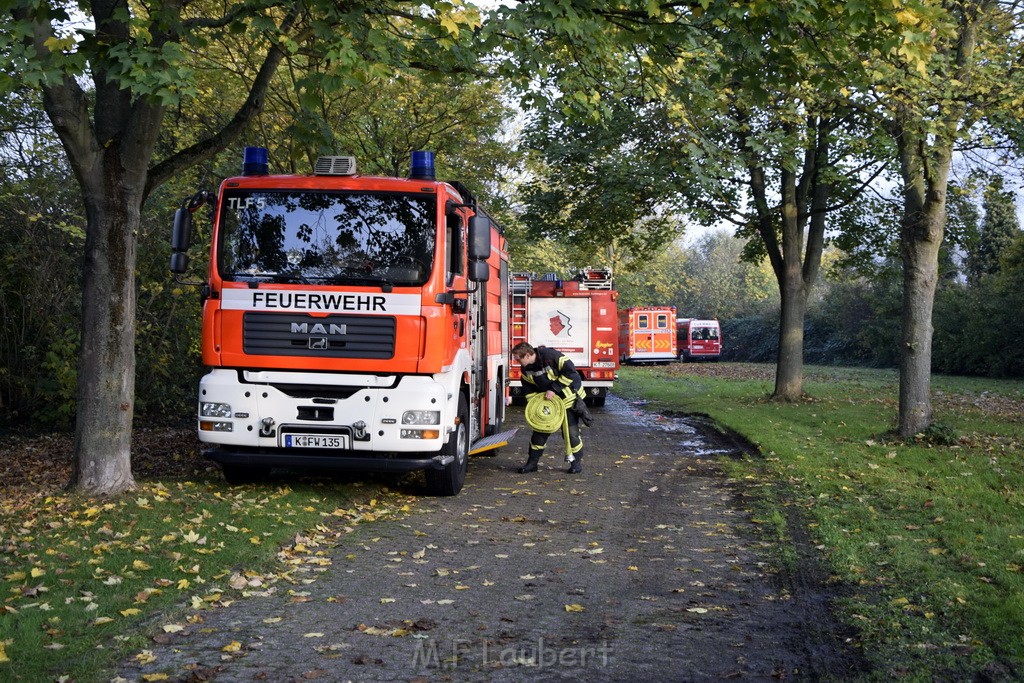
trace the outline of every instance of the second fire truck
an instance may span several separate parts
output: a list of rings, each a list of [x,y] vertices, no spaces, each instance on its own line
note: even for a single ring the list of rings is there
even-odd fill
[[[609,390],[612,386],[619,366],[618,361],[616,329],[617,321],[616,293],[610,269],[587,267],[570,279],[563,279],[552,273],[538,277],[531,273],[519,272],[512,275],[511,347],[525,340],[534,346],[546,346],[560,351],[571,360],[582,376],[587,405],[603,406]],[[510,365],[511,395],[515,400],[524,396],[519,365]]]

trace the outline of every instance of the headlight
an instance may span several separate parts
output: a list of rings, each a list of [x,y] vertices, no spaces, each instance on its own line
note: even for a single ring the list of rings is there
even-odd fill
[[[440,422],[440,411],[420,410],[411,410],[403,412],[402,419],[402,425],[438,425]]]
[[[212,403],[202,402],[200,405],[200,416],[205,417],[213,417],[228,418],[232,417],[232,410],[230,404],[222,403]]]

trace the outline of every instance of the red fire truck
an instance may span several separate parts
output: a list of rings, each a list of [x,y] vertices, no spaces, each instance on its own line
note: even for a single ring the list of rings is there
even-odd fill
[[[616,298],[611,269],[587,267],[567,281],[550,273],[537,278],[533,273],[514,273],[512,279],[511,346],[525,340],[535,346],[545,346],[559,350],[571,360],[582,376],[588,405],[603,406],[619,367],[616,349]],[[512,398],[519,400],[523,395],[520,366],[512,364],[510,370]]]
[[[508,260],[505,236],[462,185],[435,180],[433,152],[415,152],[409,179],[357,175],[354,157],[319,158],[311,175],[268,175],[267,150],[247,147],[241,176],[224,180],[216,197],[201,192],[176,212],[170,269],[179,276],[187,270],[191,213],[208,200],[215,205],[209,271],[203,286],[202,359],[209,369],[199,386],[198,427],[200,440],[211,448],[205,454],[220,464],[229,483],[262,479],[273,466],[394,472],[424,470],[429,493],[454,496],[463,487],[469,455],[504,445],[515,432],[502,432],[509,364],[508,331]]]
[[[721,353],[721,328],[718,320],[711,319],[707,320],[684,318],[677,318],[677,332],[679,356],[680,361],[711,360],[718,360]]]
[[[674,306],[650,306],[648,307],[630,307],[619,312],[619,354],[621,363],[665,363],[677,360],[677,345],[675,324],[676,310]]]

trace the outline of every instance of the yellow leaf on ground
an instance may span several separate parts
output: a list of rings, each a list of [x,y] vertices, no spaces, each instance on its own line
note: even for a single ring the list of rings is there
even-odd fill
[[[237,652],[241,650],[241,643],[238,641],[233,641],[220,649],[225,652]]]
[[[169,676],[164,673],[153,673],[149,674],[144,674],[141,679],[148,682],[153,681],[164,681],[169,680]]]
[[[11,661],[6,653],[4,641],[0,641],[0,663],[7,663]]]
[[[128,608],[130,609],[121,610],[120,613],[122,615],[128,617],[137,615],[141,613],[141,610],[134,608]]]
[[[565,612],[584,612],[586,608],[581,605],[577,604],[568,604],[564,606]]]

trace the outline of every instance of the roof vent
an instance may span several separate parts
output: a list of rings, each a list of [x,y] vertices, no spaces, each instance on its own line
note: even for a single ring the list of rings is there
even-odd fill
[[[350,176],[356,174],[356,162],[355,157],[349,156],[327,156],[318,158],[315,165],[314,170],[314,175],[325,175]]]

